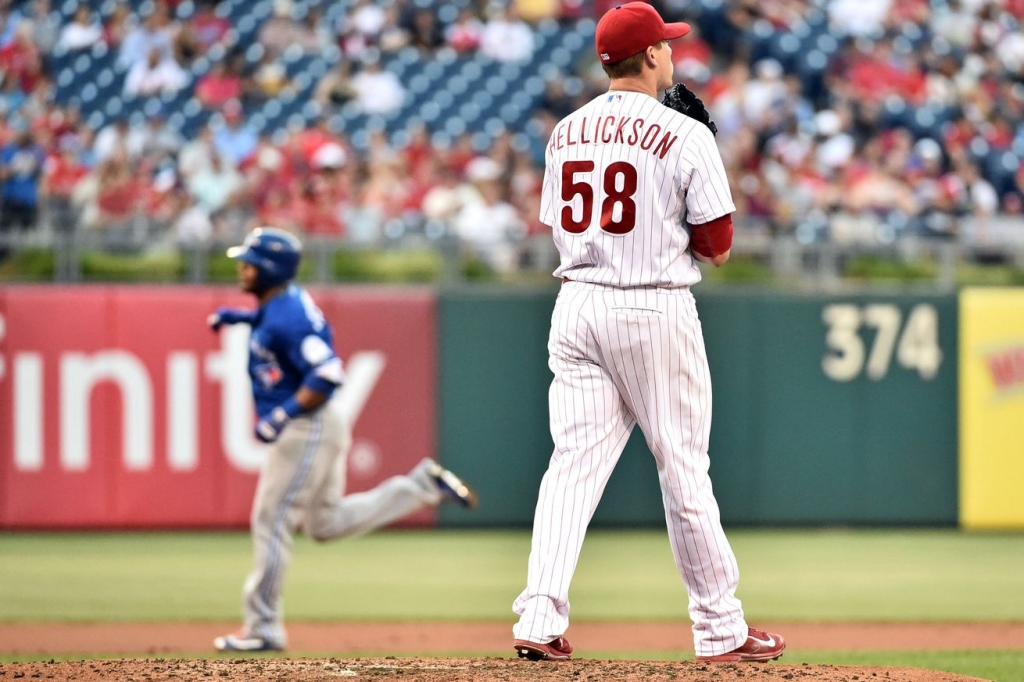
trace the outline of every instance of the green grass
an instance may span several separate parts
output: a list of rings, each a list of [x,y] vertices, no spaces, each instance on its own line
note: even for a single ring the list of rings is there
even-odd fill
[[[728,533],[741,567],[740,593],[749,620],[1024,621],[1024,534],[972,534],[949,530],[733,530]],[[249,537],[244,533],[0,533],[0,621],[233,621],[239,615],[241,583],[251,563]],[[286,589],[288,620],[477,620],[514,622],[510,604],[523,585],[531,537],[525,531],[388,531],[355,540],[319,545],[299,537]],[[674,567],[664,532],[646,531],[598,531],[589,533],[572,588],[573,620],[687,621],[685,592]],[[1019,650],[913,651],[788,651],[784,662],[911,667],[949,671],[1001,682],[1024,680],[1024,641]],[[590,651],[593,658],[680,659],[680,651]],[[2,656],[7,661],[39,659],[32,656]]]
[[[741,531],[729,532],[741,569],[740,595],[750,620],[1024,620],[1024,535],[962,533],[954,531]],[[245,533],[155,533],[36,534],[0,533],[0,621],[194,621],[235,619],[239,609],[241,583],[250,566],[250,543]],[[288,618],[308,620],[510,620],[510,603],[524,584],[530,534],[522,531],[391,531],[354,540],[320,545],[299,537],[286,588]],[[588,535],[571,593],[574,618],[581,620],[687,620],[685,592],[674,566],[663,531],[595,531]]]
[[[999,650],[933,650],[929,651],[872,651],[798,652],[793,656],[786,654],[783,660],[790,664],[801,663],[858,666],[862,665],[918,668],[947,671],[999,682],[1016,682],[1024,679],[1024,652]]]
[[[82,277],[86,281],[121,282],[175,282],[181,280],[185,272],[186,264],[183,256],[177,252],[142,254],[120,254],[101,251],[86,251],[81,254],[81,265]]]

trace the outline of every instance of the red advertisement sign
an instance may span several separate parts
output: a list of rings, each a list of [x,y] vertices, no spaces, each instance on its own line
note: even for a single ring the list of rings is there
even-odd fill
[[[245,527],[260,465],[267,449],[252,436],[253,412],[246,367],[248,328],[238,325],[215,335],[204,325],[207,315],[221,305],[252,306],[252,299],[228,287],[8,287],[0,290],[0,528],[94,528]],[[354,444],[348,459],[347,492],[367,490],[386,478],[410,470],[422,457],[435,456],[435,296],[421,290],[315,288],[310,291],[335,329],[337,351],[345,362],[348,381],[341,397],[355,419]],[[406,520],[406,525],[429,525],[434,515],[425,513]]]

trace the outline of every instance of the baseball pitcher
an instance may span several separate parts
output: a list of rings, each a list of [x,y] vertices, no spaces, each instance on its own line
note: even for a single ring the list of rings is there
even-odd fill
[[[554,309],[548,346],[553,380],[549,391],[550,425],[555,448],[540,487],[525,589],[515,601],[514,647],[520,657],[536,660],[566,660],[574,650],[564,635],[569,625],[569,589],[590,519],[634,426],[639,425],[656,460],[672,552],[688,592],[696,659],[703,661],[747,661],[777,659],[786,647],[782,636],[748,627],[736,591],[739,576],[736,560],[724,532],[709,476],[708,442],[711,419],[711,384],[700,323],[690,287],[701,280],[696,260],[720,266],[728,260],[733,236],[731,213],[736,211],[714,135],[717,131],[701,101],[682,86],[673,87],[672,41],[690,32],[687,23],[666,24],[654,9],[643,2],[629,2],[608,11],[596,25],[596,51],[610,80],[610,89],[562,120],[554,129],[547,147],[540,219],[551,227],[561,262],[554,274],[564,280]],[[671,88],[663,104],[657,92]]]

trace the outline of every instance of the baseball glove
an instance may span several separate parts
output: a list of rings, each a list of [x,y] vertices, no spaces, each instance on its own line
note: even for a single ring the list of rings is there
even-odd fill
[[[701,99],[697,97],[695,93],[679,82],[666,91],[662,104],[684,115],[694,119],[706,125],[714,135],[717,135],[717,127],[711,119],[710,115]]]

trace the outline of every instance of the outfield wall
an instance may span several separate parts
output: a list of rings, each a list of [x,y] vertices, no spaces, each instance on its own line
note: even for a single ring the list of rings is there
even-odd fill
[[[963,499],[981,501],[970,527],[1024,527],[1024,471],[1017,426],[1024,421],[1024,362],[1024,331],[1007,321],[1020,320],[1020,292],[1011,292],[1014,308],[977,311],[985,296],[906,294],[800,295],[754,290],[697,289],[713,380],[712,477],[726,524],[956,524]],[[203,324],[207,314],[221,304],[249,304],[248,299],[228,287],[8,287],[0,290],[0,528],[151,527],[244,527],[263,449],[251,437],[251,401],[244,381],[245,331],[212,335]],[[338,287],[312,290],[334,326],[350,377],[348,407],[357,418],[348,489],[363,490],[429,456],[436,456],[478,487],[483,504],[473,514],[445,506],[438,517],[443,525],[523,526],[531,521],[539,482],[552,448],[547,422],[547,330],[556,291],[458,290]],[[654,461],[637,430],[630,441],[594,520],[600,525],[663,524]],[[958,369],[968,367],[971,388],[958,405]],[[993,404],[999,407],[997,433],[988,428]],[[960,434],[958,407],[973,428]],[[411,522],[430,525],[435,517],[424,513]],[[961,482],[958,464],[974,476]]]
[[[0,528],[244,527],[247,523],[258,471],[267,449],[252,436],[253,410],[246,368],[248,328],[235,326],[215,335],[205,326],[206,317],[220,305],[251,305],[251,298],[227,287],[12,287],[0,289]],[[423,457],[435,456],[435,296],[428,290],[353,289],[312,292],[336,329],[338,350],[347,360],[351,390],[345,407],[357,421],[348,471],[348,490],[366,490],[389,476],[407,471]],[[422,513],[408,521],[415,525],[433,524],[434,513]]]
[[[862,295],[854,296],[803,296],[757,291],[698,291],[697,298],[712,375],[714,406],[711,441],[712,478],[726,524],[954,524],[957,520],[957,309],[955,296]],[[440,450],[450,464],[478,484],[485,503],[474,517],[446,512],[442,520],[454,524],[530,522],[538,483],[553,445],[547,430],[547,330],[554,294],[466,293],[443,296],[439,313]],[[634,432],[594,519],[606,523],[662,523],[662,506],[653,459],[638,432]]]

